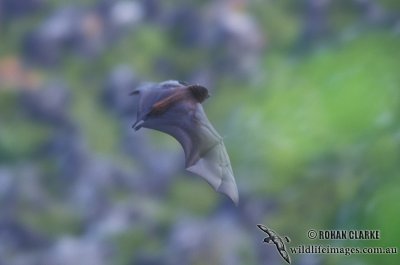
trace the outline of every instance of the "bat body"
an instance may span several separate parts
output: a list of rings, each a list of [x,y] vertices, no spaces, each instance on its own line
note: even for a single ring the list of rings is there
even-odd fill
[[[210,123],[202,107],[201,103],[209,97],[208,90],[204,87],[197,85],[190,85],[176,81],[167,81],[157,84],[148,84],[140,87],[132,93],[139,96],[137,116],[137,120],[133,126],[136,131],[142,127],[160,131],[168,134],[175,138],[181,145],[185,154],[185,166],[187,170],[196,174],[206,179],[214,189],[227,195],[236,205],[238,202],[238,193],[229,158],[222,138]]]

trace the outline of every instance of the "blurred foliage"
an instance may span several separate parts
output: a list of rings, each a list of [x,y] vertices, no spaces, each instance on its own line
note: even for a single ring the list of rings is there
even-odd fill
[[[344,44],[336,50],[319,52],[307,58],[286,58],[279,52],[268,57],[265,61],[268,72],[267,83],[246,88],[229,84],[224,90],[232,89],[234,95],[228,97],[221,91],[212,104],[210,113],[217,111],[228,118],[225,142],[229,149],[240,188],[251,186],[252,193],[273,195],[282,205],[274,218],[265,221],[278,229],[290,231],[294,238],[305,239],[305,231],[310,228],[329,229],[380,229],[383,239],[378,243],[372,240],[367,246],[397,246],[399,230],[396,226],[400,221],[400,208],[394,203],[400,199],[398,176],[399,166],[399,122],[398,118],[400,77],[395,69],[400,69],[399,38],[381,33],[372,33],[356,40]],[[372,264],[383,259],[390,263],[397,258],[392,255],[367,255],[362,258]],[[337,257],[332,257],[332,264],[336,264]],[[230,115],[225,112],[224,108],[232,110]],[[296,220],[295,231],[292,220]],[[353,245],[361,246],[357,240]],[[348,264],[345,257],[342,264]],[[347,216],[341,215],[350,210]]]
[[[268,1],[268,9],[263,1],[254,1],[248,10],[256,17],[267,37],[268,50],[261,59],[262,79],[254,82],[240,82],[227,78],[219,80],[211,98],[204,104],[207,114],[223,137],[230,155],[240,193],[272,200],[278,204],[277,209],[260,220],[283,234],[287,234],[298,243],[311,243],[306,238],[306,231],[311,228],[322,229],[380,229],[382,237],[381,241],[335,243],[358,246],[398,246],[400,233],[399,182],[400,123],[399,119],[400,93],[400,37],[382,29],[368,32],[353,39],[320,48],[309,54],[296,55],[292,53],[293,44],[299,36],[301,13],[297,4],[290,1]],[[117,64],[126,64],[132,67],[140,77],[151,80],[165,78],[154,73],[155,58],[172,58],[182,71],[170,79],[181,79],[201,61],[209,58],[200,50],[194,52],[174,45],[167,33],[151,25],[140,26],[135,32],[121,39],[102,56],[90,62],[76,56],[68,56],[62,65],[54,69],[39,69],[46,77],[63,75],[73,94],[72,116],[77,122],[93,152],[120,158],[120,129],[114,116],[104,108],[99,99],[105,76]],[[44,125],[32,122],[20,113],[15,91],[0,89],[0,164],[17,164],[35,157],[35,152],[52,131]],[[174,181],[163,204],[164,209],[154,215],[166,227],[186,214],[199,217],[211,214],[215,209],[219,197],[207,184],[187,176],[178,176]],[[79,220],[71,210],[59,209],[56,205],[40,213],[23,207],[19,216],[23,221],[38,230],[54,237],[67,233],[80,233]],[[115,236],[116,264],[129,264],[136,249],[156,254],[164,242],[155,237],[149,238],[142,225]],[[47,11],[22,19],[7,25],[0,42],[0,56],[18,53],[22,33],[36,25]],[[400,256],[372,255],[345,257],[328,255],[325,264],[375,264],[397,264]],[[355,20],[356,15],[353,9],[344,9],[348,1],[336,1],[331,17],[334,27],[339,29]],[[399,1],[383,0],[382,4],[389,8],[400,8]],[[55,8],[64,2],[55,0],[50,2]],[[164,141],[162,135],[154,141]],[[47,168],[46,161],[42,161],[42,167]],[[49,183],[50,189],[58,186]]]

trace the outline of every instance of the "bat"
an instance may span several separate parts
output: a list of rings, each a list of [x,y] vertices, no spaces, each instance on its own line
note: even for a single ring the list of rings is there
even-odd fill
[[[281,256],[286,262],[290,264],[291,262],[290,257],[287,251],[284,243],[281,237],[274,231],[263,225],[259,224],[257,226],[264,232],[269,236],[263,239],[263,241],[267,243],[274,243],[278,251]],[[285,236],[285,240],[288,242],[290,242],[289,238]]]
[[[130,94],[139,96],[136,122],[132,126],[136,131],[143,127],[159,131],[168,134],[176,139],[182,147],[185,155],[185,168],[189,171],[198,175],[203,178],[217,191],[227,195],[237,206],[239,198],[238,192],[231,165],[222,137],[216,131],[209,121],[203,109],[201,103],[210,96],[207,88],[199,85],[190,85],[184,82],[171,80],[158,83],[148,83],[139,87]]]

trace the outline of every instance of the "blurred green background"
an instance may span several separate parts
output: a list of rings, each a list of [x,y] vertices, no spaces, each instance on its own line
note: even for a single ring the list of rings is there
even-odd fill
[[[400,215],[400,120],[400,2],[393,0],[228,1],[110,1],[2,0],[0,7],[0,264],[285,264],[274,247],[261,243],[264,235],[255,225],[261,223],[292,239],[289,245],[314,244],[350,247],[399,247]],[[147,130],[135,132],[130,128],[135,120],[135,100],[127,95],[140,81],[158,82],[169,79],[185,80],[209,87],[213,96],[203,104],[210,120],[223,137],[231,160],[240,195],[240,204],[236,208],[222,195],[215,192],[207,183],[183,171],[183,153],[177,142],[167,135]],[[293,255],[291,264],[399,264],[400,255]],[[381,231],[381,241],[313,241],[306,238],[308,229],[368,229]]]

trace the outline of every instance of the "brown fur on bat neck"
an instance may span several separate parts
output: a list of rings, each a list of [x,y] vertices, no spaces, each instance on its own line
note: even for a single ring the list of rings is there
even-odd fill
[[[158,115],[164,112],[171,106],[177,102],[183,100],[193,98],[198,102],[201,103],[210,96],[207,89],[199,85],[192,85],[182,89],[177,90],[172,93],[172,94],[165,98],[156,102],[152,107],[151,111],[150,111],[149,115]]]

